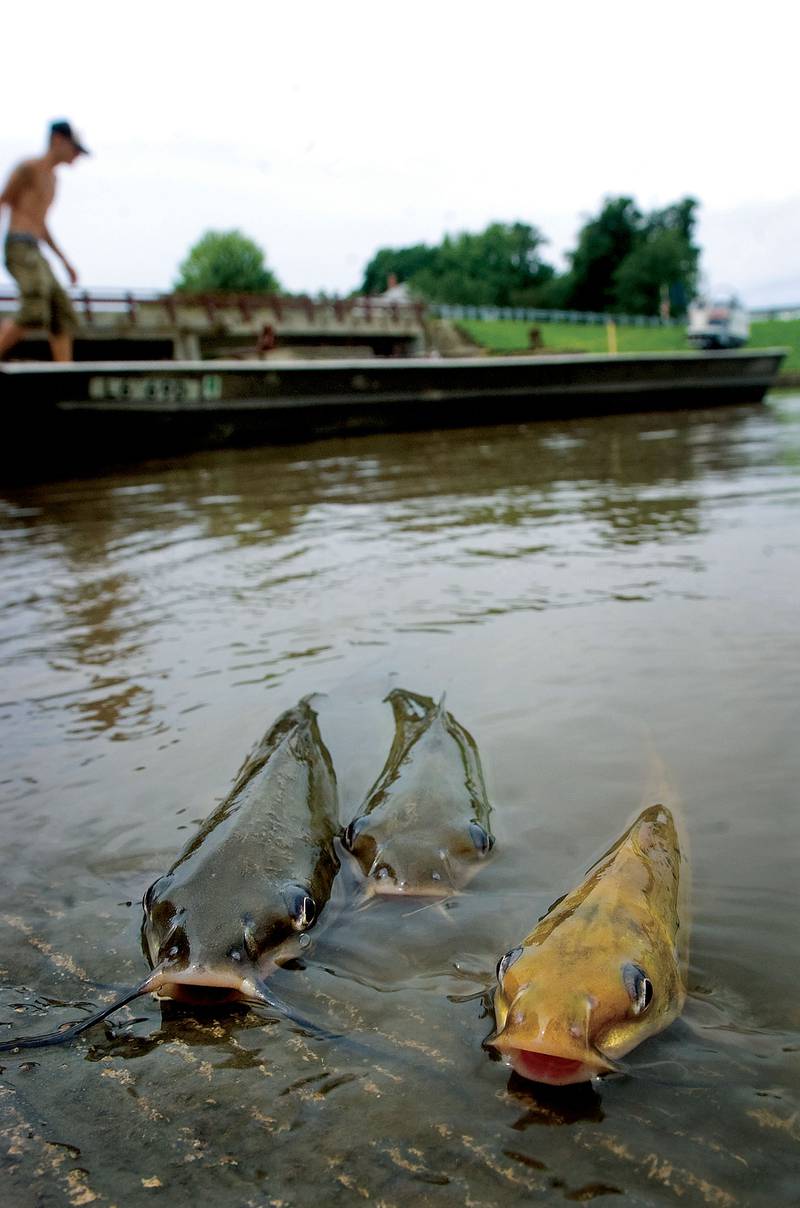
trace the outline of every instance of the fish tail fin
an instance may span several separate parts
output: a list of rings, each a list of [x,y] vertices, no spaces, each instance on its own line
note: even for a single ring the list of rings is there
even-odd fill
[[[67,1043],[91,1027],[101,1022],[110,1015],[136,998],[150,992],[155,988],[155,978],[152,974],[136,987],[128,991],[109,1005],[78,1021],[68,1027],[48,1033],[21,1037],[0,1043],[0,1052],[8,1052],[12,1050],[48,1047]]]

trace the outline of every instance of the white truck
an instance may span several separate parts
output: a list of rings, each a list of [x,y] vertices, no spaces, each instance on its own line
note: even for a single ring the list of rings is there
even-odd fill
[[[732,298],[727,301],[709,301],[698,299],[689,306],[688,315],[687,337],[690,344],[694,347],[704,349],[728,349],[741,347],[748,341],[750,329],[749,316],[736,299]]]

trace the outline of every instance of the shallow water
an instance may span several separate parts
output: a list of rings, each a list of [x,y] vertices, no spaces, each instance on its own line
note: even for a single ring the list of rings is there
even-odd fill
[[[184,1203],[245,1205],[558,1203],[614,1196],[632,1204],[771,1204],[797,1201],[800,1133],[797,876],[800,523],[800,397],[779,395],[766,406],[372,438],[196,457],[92,480],[0,492],[2,843],[0,850],[0,1036],[49,1030],[144,976],[138,933],[141,896],[227,789],[244,755],[281,711],[312,691],[337,772],[343,823],[352,817],[384,762],[393,730],[385,693],[395,685],[438,696],[477,739],[494,808],[495,852],[465,893],[438,908],[398,900],[356,909],[340,883],[301,968],[276,975],[279,993],[337,1035],[312,1037],[288,1022],[243,1009],[205,1017],[145,998],[65,1048],[0,1055],[5,1201],[15,1205]],[[499,958],[617,835],[644,802],[656,756],[681,799],[692,846],[694,922],[690,996],[683,1019],[630,1056],[631,1072],[590,1087],[546,1090],[521,1081],[480,1047],[491,1026],[480,997]]]

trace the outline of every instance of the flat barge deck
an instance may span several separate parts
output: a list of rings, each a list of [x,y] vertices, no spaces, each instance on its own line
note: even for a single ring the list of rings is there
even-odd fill
[[[66,365],[21,363],[0,365],[0,399],[4,423],[0,475],[11,476],[76,472],[131,460],[205,448],[300,441],[333,435],[523,422],[580,415],[700,407],[760,401],[774,381],[787,350],[774,349],[605,356],[589,355],[443,358],[294,361],[85,362]]]

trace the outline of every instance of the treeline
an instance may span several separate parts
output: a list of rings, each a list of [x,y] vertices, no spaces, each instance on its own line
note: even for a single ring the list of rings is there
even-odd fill
[[[417,244],[406,248],[381,248],[366,267],[360,292],[382,293],[390,276],[408,284],[416,294],[431,302],[471,305],[522,306],[658,315],[667,300],[672,315],[683,315],[696,290],[700,250],[694,241],[698,202],[689,196],[662,209],[644,213],[631,197],[608,197],[597,215],[588,219],[580,229],[575,248],[567,256],[568,268],[560,274],[542,258],[541,251],[547,241],[537,227],[524,223],[491,223],[482,233],[446,235],[439,245]]]

